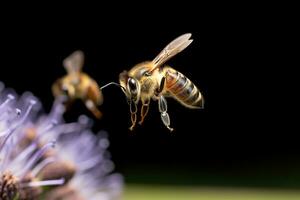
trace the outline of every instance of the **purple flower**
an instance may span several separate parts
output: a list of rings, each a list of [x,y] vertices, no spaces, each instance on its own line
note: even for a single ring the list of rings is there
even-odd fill
[[[106,150],[109,145],[109,142],[107,138],[107,135],[103,130],[96,135],[92,134],[89,130],[74,132],[67,134],[63,134],[58,138],[57,153],[58,160],[63,160],[75,166],[76,172],[70,181],[63,187],[55,189],[48,194],[47,199],[60,199],[63,195],[66,199],[107,200],[111,200],[120,199],[123,183],[122,176],[118,174],[109,174],[114,170],[114,165],[110,159],[110,155]],[[82,116],[79,121],[86,121],[87,119]]]
[[[38,100],[29,93],[26,93],[19,98],[12,91],[6,90],[8,91],[1,91],[0,100],[0,177],[0,199],[8,200],[16,198],[17,196],[21,199],[34,199],[41,194],[41,190],[40,186],[47,185],[60,185],[64,183],[64,179],[62,178],[54,180],[39,180],[34,177],[31,172],[35,170],[39,167],[39,163],[43,161],[43,157],[47,151],[55,146],[55,140],[47,140],[41,147],[37,137],[25,146],[21,145],[27,129],[27,125],[31,120],[35,112],[34,107],[38,109]]]
[[[114,169],[114,165],[107,150],[109,143],[106,132],[101,131],[96,135],[90,130],[92,123],[86,116],[80,116],[78,122],[69,123],[65,123],[63,119],[64,107],[62,104],[63,99],[56,99],[49,114],[45,115],[41,110],[41,105],[38,100],[31,93],[25,93],[19,97],[11,90],[3,89],[4,88],[0,83],[0,199],[6,200],[19,199],[40,199],[41,195],[50,200],[60,199],[107,200],[111,200],[120,199],[123,183],[122,176],[112,172]],[[44,186],[52,186],[44,190]]]

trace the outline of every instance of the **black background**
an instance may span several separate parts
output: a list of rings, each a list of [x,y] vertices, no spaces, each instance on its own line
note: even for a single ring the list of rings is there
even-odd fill
[[[298,180],[299,154],[298,143],[289,124],[285,122],[287,106],[284,101],[287,96],[281,81],[284,75],[275,75],[274,70],[281,66],[280,57],[277,53],[278,45],[277,36],[271,29],[272,20],[265,18],[257,19],[253,13],[233,12],[226,11],[220,8],[208,10],[204,8],[191,5],[182,11],[169,8],[159,10],[140,8],[133,11],[127,10],[102,13],[103,9],[85,9],[84,13],[77,11],[71,14],[52,10],[46,18],[42,10],[35,14],[29,13],[16,17],[3,18],[1,44],[1,67],[0,80],[20,93],[29,90],[39,97],[48,113],[53,101],[51,86],[54,81],[66,73],[62,65],[62,60],[75,50],[84,50],[86,57],[84,70],[101,85],[113,81],[117,82],[119,73],[130,68],[139,62],[153,59],[167,43],[183,33],[192,32],[194,43],[167,63],[184,74],[196,84],[205,98],[205,110],[189,110],[173,100],[168,100],[171,122],[175,130],[172,134],[162,125],[156,102],[151,103],[150,112],[143,126],[138,126],[132,133],[128,129],[130,122],[129,109],[123,94],[118,88],[113,86],[104,90],[104,103],[100,108],[104,113],[104,118],[100,121],[95,120],[94,131],[104,129],[108,131],[111,142],[110,150],[118,170],[130,181],[148,182],[156,174],[162,174],[152,182],[182,183],[226,184],[238,179],[238,185],[243,184],[249,185],[257,177],[262,185],[294,185]],[[78,115],[84,113],[93,118],[81,102],[76,102],[73,110],[66,114],[66,121],[76,120]],[[179,179],[184,173],[184,180]],[[166,178],[169,173],[172,179]]]

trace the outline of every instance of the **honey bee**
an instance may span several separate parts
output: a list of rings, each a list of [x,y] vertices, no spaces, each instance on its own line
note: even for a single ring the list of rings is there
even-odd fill
[[[161,114],[161,119],[164,125],[171,131],[174,129],[170,127],[170,118],[167,112],[167,102],[165,97],[172,97],[184,106],[193,109],[203,108],[204,104],[203,98],[198,88],[185,76],[181,73],[167,65],[163,65],[167,61],[190,45],[192,41],[190,32],[180,36],[167,45],[155,58],[154,60],[140,63],[136,65],[129,71],[123,71],[119,76],[119,81],[122,89],[126,96],[130,106],[131,120],[132,124],[130,128],[131,131],[135,127],[137,119],[137,106],[140,100],[142,102],[141,113],[141,118],[139,124],[142,124],[148,112],[151,98],[155,101],[158,100],[158,107]]]
[[[53,95],[56,97],[63,96],[67,96],[66,107],[68,107],[75,99],[79,99],[83,101],[88,109],[93,113],[95,117],[100,118],[102,114],[97,107],[103,103],[103,96],[101,91],[97,83],[87,74],[82,72],[82,68],[84,63],[84,55],[82,51],[76,51],[73,53],[63,61],[63,65],[67,72],[67,75],[59,79],[53,84],[52,89]]]

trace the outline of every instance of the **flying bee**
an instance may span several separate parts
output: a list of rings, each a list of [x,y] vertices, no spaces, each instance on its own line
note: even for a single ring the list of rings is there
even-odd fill
[[[130,71],[123,71],[119,76],[119,80],[121,87],[127,98],[130,107],[131,119],[132,124],[129,130],[133,130],[136,124],[137,118],[137,106],[140,100],[142,102],[141,113],[141,118],[139,124],[142,124],[148,112],[151,99],[158,100],[158,107],[161,114],[161,119],[165,126],[171,131],[174,129],[170,127],[170,119],[167,110],[167,102],[165,97],[172,97],[184,106],[193,109],[203,108],[204,104],[203,98],[198,88],[185,76],[181,73],[167,65],[163,65],[167,61],[190,45],[192,41],[190,32],[178,37],[166,46],[157,56],[154,60],[143,62],[134,66]]]
[[[82,68],[84,63],[84,55],[82,51],[76,51],[73,53],[63,61],[63,65],[67,72],[67,75],[59,79],[53,84],[52,89],[53,94],[55,97],[62,96],[67,96],[66,106],[68,107],[75,99],[79,99],[83,101],[88,109],[96,116],[94,117],[101,118],[102,114],[97,107],[103,103],[103,96],[101,91],[97,83],[89,76],[85,73],[82,72]]]

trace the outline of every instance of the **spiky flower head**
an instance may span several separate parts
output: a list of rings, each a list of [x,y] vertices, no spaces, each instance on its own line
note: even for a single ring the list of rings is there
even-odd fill
[[[110,155],[107,150],[109,143],[106,133],[103,131],[96,135],[90,130],[92,122],[86,116],[80,116],[78,122],[69,123],[65,123],[62,116],[64,112],[64,108],[62,104],[63,99],[57,99],[54,104],[51,112],[47,115],[41,112],[41,105],[37,98],[28,92],[19,97],[11,90],[3,89],[0,83],[0,199],[6,200],[21,199],[25,200],[45,198],[51,200],[59,199],[106,200],[120,199],[123,183],[121,175],[112,173],[114,165],[110,159]]]

